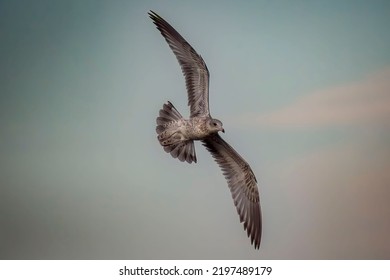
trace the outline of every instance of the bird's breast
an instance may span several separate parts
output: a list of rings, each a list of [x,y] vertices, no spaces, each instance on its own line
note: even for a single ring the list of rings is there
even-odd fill
[[[188,137],[189,138],[193,140],[201,140],[208,136],[209,135],[209,131],[207,130],[206,121],[204,118],[193,118],[187,121],[186,133]]]

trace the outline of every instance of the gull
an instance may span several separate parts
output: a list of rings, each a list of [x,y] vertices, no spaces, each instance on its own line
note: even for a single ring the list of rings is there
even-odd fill
[[[190,108],[190,119],[184,119],[171,102],[167,102],[159,112],[156,122],[157,139],[165,151],[181,161],[190,163],[197,162],[194,141],[199,140],[211,154],[221,169],[226,180],[240,219],[255,249],[259,249],[261,240],[262,226],[259,194],[256,178],[250,166],[218,133],[225,132],[221,121],[211,117],[209,107],[209,71],[203,59],[179,33],[166,21],[155,12],[149,11],[149,15],[175,55],[181,67],[185,80],[188,97],[188,104]]]

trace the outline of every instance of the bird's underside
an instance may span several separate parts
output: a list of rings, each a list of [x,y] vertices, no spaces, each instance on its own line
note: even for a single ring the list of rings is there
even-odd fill
[[[260,201],[256,178],[248,163],[225,141],[221,137],[218,133],[224,131],[222,122],[210,116],[209,105],[209,72],[203,59],[171,25],[151,10],[148,14],[165,39],[175,55],[180,65],[185,78],[188,97],[188,104],[190,108],[190,119],[184,119],[171,102],[164,104],[156,120],[157,125],[156,130],[159,142],[166,152],[170,153],[175,158],[190,163],[197,162],[194,140],[200,140],[205,147],[210,153],[221,169],[226,180],[239,216],[250,239],[256,250],[260,247],[262,230]]]

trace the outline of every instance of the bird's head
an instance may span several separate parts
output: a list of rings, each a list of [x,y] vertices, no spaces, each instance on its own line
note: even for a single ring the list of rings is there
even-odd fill
[[[209,131],[213,132],[217,132],[222,131],[224,134],[225,132],[225,130],[224,130],[222,122],[216,119],[210,119],[207,124],[208,126]]]

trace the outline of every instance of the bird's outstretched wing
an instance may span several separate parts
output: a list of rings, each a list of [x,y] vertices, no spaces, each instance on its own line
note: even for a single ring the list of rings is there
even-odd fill
[[[188,104],[190,107],[190,117],[201,116],[209,116],[209,72],[203,59],[179,33],[166,21],[153,11],[149,11],[149,15],[152,20],[165,39],[175,55],[180,65],[186,81],[186,86],[188,94]]]
[[[248,236],[256,249],[258,249],[261,241],[262,227],[260,203],[258,187],[256,178],[248,163],[225,141],[217,134],[214,134],[202,140],[203,144],[211,154],[220,167],[227,181],[238,213],[240,218],[240,222],[244,224],[244,228],[247,232]]]

